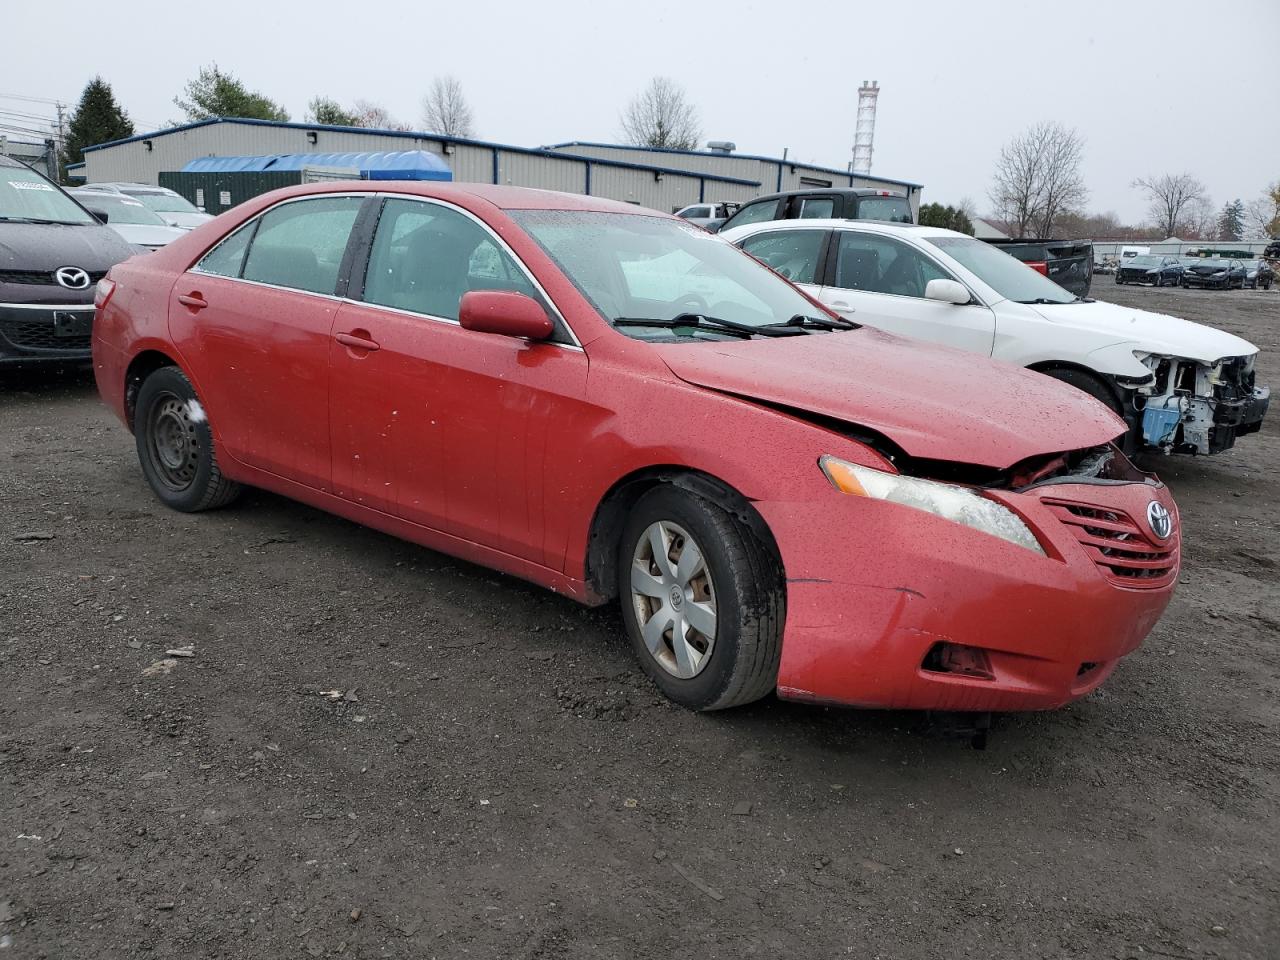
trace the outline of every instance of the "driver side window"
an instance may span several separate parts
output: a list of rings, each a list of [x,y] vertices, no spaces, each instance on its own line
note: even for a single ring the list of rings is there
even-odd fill
[[[538,294],[524,274],[508,254],[497,246],[483,229],[467,216],[446,207],[414,200],[387,199],[380,215],[367,268],[363,297],[366,302],[456,321],[462,296],[470,290],[511,290],[538,299]]]
[[[923,299],[928,281],[936,279],[955,279],[914,247],[890,237],[875,234],[842,231],[839,238],[835,285],[840,288]]]
[[[742,244],[742,249],[794,283],[815,283],[825,231],[810,229],[765,232],[746,239]]]

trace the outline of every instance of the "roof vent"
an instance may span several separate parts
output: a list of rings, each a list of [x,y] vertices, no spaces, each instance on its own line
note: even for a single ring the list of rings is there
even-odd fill
[[[732,153],[736,148],[736,143],[729,141],[708,141],[706,147],[711,152],[725,154]]]

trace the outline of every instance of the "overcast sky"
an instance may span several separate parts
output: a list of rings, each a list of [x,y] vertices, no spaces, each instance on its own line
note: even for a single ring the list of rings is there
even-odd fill
[[[1068,3],[960,2],[755,2],[646,0],[642,2],[360,3],[314,0],[294,4],[211,0],[196,5],[132,0],[114,13],[100,1],[64,0],[56,9],[30,3],[6,5],[0,81],[0,122],[15,123],[12,113],[52,113],[51,105],[7,98],[13,95],[74,101],[95,72],[109,82],[140,131],[183,117],[172,99],[201,64],[215,62],[302,119],[309,99],[321,93],[347,104],[359,98],[380,102],[403,121],[419,125],[421,96],[436,73],[456,74],[473,106],[481,138],[531,147],[571,139],[617,141],[619,109],[655,74],[681,82],[700,111],[705,138],[734,140],[740,151],[796,157],[843,169],[851,157],[858,84],[865,79],[881,84],[873,172],[925,184],[925,199],[952,203],[969,196],[984,213],[993,164],[1002,143],[1033,122],[1051,119],[1077,128],[1086,139],[1085,170],[1093,209],[1141,220],[1146,204],[1129,183],[1143,173],[1190,172],[1208,184],[1215,207],[1237,197],[1250,201],[1280,175],[1280,134],[1272,108],[1280,75],[1280,1],[1265,0]]]

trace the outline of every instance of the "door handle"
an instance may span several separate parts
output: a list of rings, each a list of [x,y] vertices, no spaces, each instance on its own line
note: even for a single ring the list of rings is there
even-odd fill
[[[334,336],[338,342],[351,349],[369,351],[375,351],[379,349],[379,343],[369,338],[368,331],[358,330],[350,333],[339,333]]]
[[[846,312],[855,312],[853,307],[848,303],[844,301],[833,301],[828,305],[839,311]]]
[[[194,310],[204,309],[208,306],[208,302],[203,298],[199,292],[194,292],[177,296],[178,302]]]

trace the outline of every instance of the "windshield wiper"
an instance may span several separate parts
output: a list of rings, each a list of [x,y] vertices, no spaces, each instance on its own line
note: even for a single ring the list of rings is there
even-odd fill
[[[45,225],[76,225],[80,222],[36,218],[0,216],[0,221],[9,222],[18,222]]]
[[[1036,305],[1065,305],[1071,303],[1076,302],[1080,299],[1069,301],[1062,301],[1054,300],[1047,298],[1041,297],[1027,300],[1019,300],[1014,302],[1021,304]]]
[[[794,328],[829,331],[858,329],[862,325],[842,318],[832,318],[797,314],[786,321],[767,325],[771,328]]]
[[[755,326],[721,318],[693,313],[684,313],[670,319],[656,318],[618,317],[613,320],[614,326],[641,327],[645,326],[671,329],[685,327],[733,334],[745,338],[756,336],[784,336],[801,334],[800,330],[783,330],[776,327]]]

